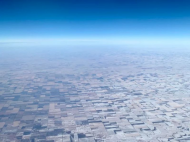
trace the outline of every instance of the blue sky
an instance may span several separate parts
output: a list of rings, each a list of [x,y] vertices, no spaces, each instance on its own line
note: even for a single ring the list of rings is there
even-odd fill
[[[122,41],[164,41],[168,40],[169,42],[176,41],[187,41],[190,37],[190,25],[189,27],[190,19],[190,0],[0,0],[0,41],[3,42],[26,41],[47,41],[51,40],[53,41],[64,40],[71,41],[75,40],[78,41],[82,40],[83,41],[87,40],[94,41],[102,40],[109,41],[107,40],[113,41],[114,40],[119,42]]]

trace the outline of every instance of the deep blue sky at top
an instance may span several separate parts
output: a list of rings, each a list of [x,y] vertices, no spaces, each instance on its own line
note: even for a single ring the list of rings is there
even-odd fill
[[[119,39],[134,38],[190,38],[190,0],[0,0],[0,40],[13,39],[26,39],[49,38],[85,39],[90,38],[115,38]]]

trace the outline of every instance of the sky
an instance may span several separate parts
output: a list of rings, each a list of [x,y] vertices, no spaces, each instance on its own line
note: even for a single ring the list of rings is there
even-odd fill
[[[49,42],[66,42],[70,43],[75,42],[108,42],[131,43],[136,42],[161,43],[159,42],[168,43],[188,43],[190,38],[190,0],[0,0],[0,42],[32,42],[36,41]]]

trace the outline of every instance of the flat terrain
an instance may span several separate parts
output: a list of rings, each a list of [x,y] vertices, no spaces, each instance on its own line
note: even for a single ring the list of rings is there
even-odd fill
[[[0,49],[0,142],[158,142],[175,141],[185,142],[190,141],[190,49],[176,49],[132,48],[119,48],[114,47],[90,48],[55,48],[4,48]]]

